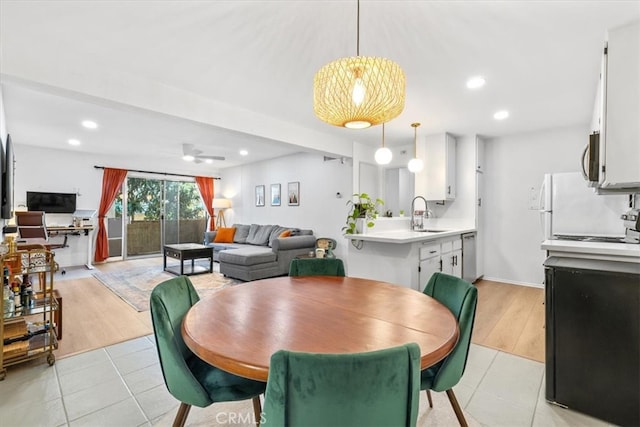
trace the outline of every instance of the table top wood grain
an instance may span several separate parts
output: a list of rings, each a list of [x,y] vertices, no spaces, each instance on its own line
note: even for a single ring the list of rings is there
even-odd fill
[[[455,318],[447,308],[432,298],[417,291],[384,282],[349,277],[307,276],[303,277],[281,277],[250,282],[225,288],[202,299],[189,310],[182,324],[182,335],[188,347],[199,357],[214,366],[237,375],[261,381],[267,381],[270,358],[273,353],[281,349],[322,353],[351,353],[377,350],[414,342],[421,347],[421,365],[423,369],[437,363],[452,351],[458,339],[458,326]]]

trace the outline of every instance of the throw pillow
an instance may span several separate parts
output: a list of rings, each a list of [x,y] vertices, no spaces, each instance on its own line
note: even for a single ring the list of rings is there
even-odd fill
[[[250,230],[250,225],[236,224],[233,225],[234,228],[235,226],[236,230],[234,237],[234,243],[245,244]]]
[[[292,230],[288,229],[284,231],[279,235],[280,238],[284,238],[292,236],[291,235],[291,231]]]
[[[219,228],[217,229],[217,233],[214,240],[214,243],[233,243],[234,241],[234,236],[236,229],[237,228],[232,227],[230,228]]]

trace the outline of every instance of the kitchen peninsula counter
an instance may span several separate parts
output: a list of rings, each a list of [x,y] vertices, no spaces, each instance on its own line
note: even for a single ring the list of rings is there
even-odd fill
[[[370,232],[362,234],[352,234],[344,236],[346,239],[385,243],[404,244],[418,242],[423,242],[438,239],[445,237],[456,236],[466,233],[476,231],[476,228],[461,228],[457,229],[446,229],[446,231],[434,232],[428,231],[422,232],[407,230],[392,230],[376,232]]]
[[[465,221],[456,222],[452,221],[447,222],[435,220],[425,221],[425,229],[430,230],[439,230],[420,232],[410,230],[409,218],[378,218],[375,226],[361,234],[349,234],[343,236],[347,245],[347,275],[354,277],[359,277],[384,281],[421,291],[426,283],[420,283],[425,277],[420,278],[420,264],[424,254],[433,251],[439,259],[441,248],[447,247],[452,251],[455,242],[460,246],[462,234],[477,231]],[[462,256],[457,256],[454,261],[462,263]],[[456,263],[457,268],[462,265]],[[447,256],[452,256],[450,251]]]

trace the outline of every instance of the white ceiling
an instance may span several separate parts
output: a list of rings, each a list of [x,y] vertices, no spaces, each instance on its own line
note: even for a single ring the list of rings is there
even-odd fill
[[[173,158],[181,155],[182,143],[192,143],[207,154],[227,156],[227,161],[214,163],[214,167],[223,168],[300,151],[340,152],[335,143],[350,147],[352,140],[373,146],[380,145],[380,127],[352,131],[327,125],[315,117],[312,106],[313,74],[328,61],[356,54],[356,0],[314,1],[0,1],[1,81],[9,133],[15,143],[100,153]],[[404,113],[386,125],[386,144],[393,146],[410,144],[413,140],[412,122],[421,122],[420,135],[447,131],[459,135],[479,134],[491,137],[588,123],[592,113],[605,31],[640,18],[640,1],[405,1],[361,0],[360,53],[366,56],[382,56],[396,61],[405,71],[408,86]],[[210,115],[182,114],[180,119],[157,111],[196,111],[194,99],[215,105]],[[482,90],[470,91],[464,86],[467,78],[480,73],[488,82]],[[98,121],[100,128],[92,132],[81,128],[78,122],[86,117]],[[498,122],[491,117],[499,108],[511,111],[509,119]],[[66,144],[68,138],[79,138],[84,144],[75,149]],[[243,147],[251,153],[243,159],[237,153]]]

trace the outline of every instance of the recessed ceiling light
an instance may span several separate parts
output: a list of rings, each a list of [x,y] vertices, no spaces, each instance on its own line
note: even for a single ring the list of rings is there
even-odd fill
[[[476,89],[481,87],[485,85],[486,81],[485,80],[482,76],[475,76],[470,78],[469,78],[466,83],[467,88],[472,89]]]
[[[248,151],[244,149],[242,150],[240,150],[239,154],[242,156],[246,156],[248,155]]]
[[[69,139],[68,142],[68,144],[73,146],[77,146],[81,145],[81,141],[80,141],[76,139]]]
[[[209,158],[207,158],[206,160],[205,158],[205,163],[210,164],[214,163],[213,162],[213,160]]]
[[[188,161],[194,161],[195,159],[196,158],[192,155],[184,155],[183,158],[183,160]]]
[[[91,120],[86,120],[82,121],[82,126],[88,129],[95,129],[98,127],[97,123]]]
[[[508,116],[509,118],[509,112],[505,110],[501,110],[501,111],[496,112],[493,117],[497,120],[502,120],[507,118]]]

